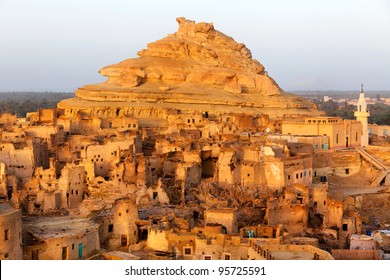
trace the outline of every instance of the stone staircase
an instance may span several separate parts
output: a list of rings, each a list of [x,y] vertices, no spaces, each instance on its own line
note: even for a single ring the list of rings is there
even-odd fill
[[[373,187],[379,186],[382,181],[383,180],[387,177],[386,176],[390,174],[390,169],[383,171],[375,178],[371,184],[371,186],[375,186]]]
[[[361,147],[357,147],[356,149],[359,153],[364,159],[378,168],[381,172],[373,181],[371,184],[371,186],[375,187],[379,186],[382,181],[386,178],[386,176],[390,174],[390,168],[386,166],[383,162],[372,155],[370,154],[365,150]]]

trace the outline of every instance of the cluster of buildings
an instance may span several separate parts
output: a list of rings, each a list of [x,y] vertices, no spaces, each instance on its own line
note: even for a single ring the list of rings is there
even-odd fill
[[[153,43],[138,53],[140,57],[102,68],[100,72],[109,78],[103,83],[85,86],[76,91],[76,97],[61,101],[56,109],[41,109],[22,118],[6,114],[0,115],[0,259],[201,259],[205,260],[272,259],[341,259],[382,258],[388,245],[387,217],[383,208],[368,214],[366,206],[373,208],[377,205],[369,193],[375,193],[385,206],[387,202],[386,193],[376,194],[380,190],[385,192],[390,181],[389,170],[385,164],[365,150],[368,145],[367,109],[363,92],[361,92],[354,120],[326,117],[311,102],[284,92],[245,47],[217,30],[209,23],[199,23],[178,17],[179,31]],[[356,181],[353,192],[342,187]]]
[[[372,256],[379,257],[373,237],[363,237],[362,218],[358,211],[348,209],[329,189],[329,176],[347,177],[360,171],[364,159],[355,148],[367,143],[367,113],[363,95],[355,115],[361,120],[346,120],[330,117],[287,116],[276,121],[269,120],[266,115],[254,116],[236,114],[212,115],[201,112],[194,114],[170,114],[160,126],[141,126],[136,117],[102,115],[87,117],[57,109],[42,109],[21,119],[6,113],[0,116],[1,136],[0,163],[1,193],[0,216],[2,232],[0,237],[1,259],[84,259],[102,257],[113,258],[112,252],[119,250],[130,252],[133,258],[172,259],[280,259],[288,258],[321,259],[345,258],[348,244],[354,250],[372,250]]]

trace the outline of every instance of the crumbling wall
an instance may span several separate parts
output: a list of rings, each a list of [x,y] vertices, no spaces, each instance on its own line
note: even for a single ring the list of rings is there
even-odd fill
[[[108,247],[112,249],[123,247],[126,247],[137,242],[138,242],[138,228],[135,223],[138,219],[138,208],[134,201],[129,198],[124,199],[120,199],[115,202],[113,209],[113,227],[112,234],[108,238]]]
[[[156,228],[149,228],[148,232],[147,245],[148,248],[153,249],[159,251],[164,251],[166,252],[170,250],[170,245],[168,237],[169,233],[169,231],[165,230],[160,230]]]
[[[274,158],[270,157],[265,157],[264,170],[264,171],[266,178],[266,184],[268,188],[272,191],[281,190],[284,185],[285,185],[284,178],[285,177],[284,172],[284,162],[279,159]]]
[[[313,207],[316,213],[323,215],[327,209],[327,202],[329,193],[328,186],[328,185],[323,184],[325,185],[317,185],[310,188],[310,203]]]
[[[204,220],[206,225],[209,224],[219,224],[225,227],[227,233],[229,234],[238,232],[236,211],[233,209],[209,209],[204,211]]]
[[[378,250],[359,250],[333,249],[332,252],[332,256],[333,256],[335,260],[380,260],[382,259]]]
[[[327,210],[324,215],[324,219],[323,222],[324,228],[327,228],[340,229],[342,225],[343,213],[343,204],[341,201],[337,201],[329,199],[327,201],[326,207],[327,205]]]
[[[268,225],[275,226],[280,224],[290,233],[301,233],[306,229],[308,221],[308,209],[306,205],[300,204],[292,204],[287,202],[283,202],[275,199],[269,203],[267,208],[268,216],[267,214],[268,221]]]
[[[34,160],[33,151],[31,147],[26,147],[22,149],[15,149],[13,144],[6,144],[4,143],[0,145],[0,162],[6,163],[7,176],[13,175],[17,178],[17,182],[20,187],[27,182],[32,178],[34,164]]]
[[[72,164],[68,164],[62,169],[61,176],[58,181],[59,189],[62,193],[62,201],[66,201],[66,205],[70,208],[77,208],[80,204],[84,198],[84,193],[87,187],[86,182],[86,172],[84,166],[79,166]]]
[[[0,206],[0,260],[6,260],[4,259],[13,260],[22,260],[22,240],[21,235],[22,231],[21,210],[12,208],[9,203],[1,203]]]

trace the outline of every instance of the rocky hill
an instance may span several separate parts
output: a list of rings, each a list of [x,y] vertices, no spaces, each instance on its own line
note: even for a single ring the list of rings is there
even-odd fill
[[[82,87],[76,91],[76,98],[64,101],[59,104],[59,108],[73,108],[86,111],[88,107],[107,109],[112,108],[126,108],[129,115],[134,108],[178,109],[182,111],[206,111],[225,113],[267,114],[271,116],[280,116],[284,114],[294,114],[299,113],[311,115],[318,115],[319,113],[314,104],[302,98],[284,92],[268,74],[262,64],[253,58],[249,49],[243,43],[238,43],[232,38],[214,29],[214,25],[210,23],[199,23],[181,18],[177,18],[179,28],[177,32],[147,45],[147,48],[137,53],[139,57],[128,59],[119,63],[102,68],[99,72],[108,78],[106,82]]]

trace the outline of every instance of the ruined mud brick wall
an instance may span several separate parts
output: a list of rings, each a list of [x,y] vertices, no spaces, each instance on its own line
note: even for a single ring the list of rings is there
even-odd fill
[[[329,199],[328,199],[326,203],[327,209],[324,214],[323,224],[324,228],[336,228],[339,230],[341,229],[343,220],[343,204],[341,201],[337,201]]]
[[[169,242],[169,236],[170,232],[167,230],[158,229],[157,227],[150,227],[148,230],[147,247],[153,249],[157,251],[169,251],[171,250]]]
[[[332,252],[332,256],[333,256],[335,260],[380,260],[382,259],[378,250],[357,250],[333,249]]]
[[[8,203],[1,203],[0,206],[0,260],[6,260],[4,259],[15,260],[22,260],[22,231],[21,210],[12,208]]]
[[[60,178],[58,182],[59,184],[59,188],[62,192],[62,201],[66,201],[66,205],[70,208],[77,208],[83,200],[85,191],[87,187],[86,182],[86,172],[84,166],[79,166],[72,164],[67,164],[62,170]]]
[[[8,199],[7,186],[6,165],[5,164],[1,162],[0,165],[0,201]]]
[[[130,199],[121,199],[116,201],[113,210],[113,222],[111,230],[111,235],[109,232],[108,239],[108,246],[112,249],[116,248],[125,247],[138,242],[138,228],[136,222],[138,219],[138,208],[136,204]],[[110,232],[110,228],[108,231]]]
[[[209,209],[204,211],[204,220],[206,225],[209,224],[219,224],[225,227],[226,229],[226,233],[236,233],[238,232],[236,211],[232,209]]]
[[[0,127],[3,128],[7,128],[11,127],[16,124],[17,119],[16,115],[14,115],[7,113],[2,113],[0,116]]]
[[[60,127],[51,125],[46,125],[44,126],[30,126],[25,128],[26,137],[27,136],[32,138],[36,137],[41,139],[48,144],[48,148],[50,152],[55,153],[57,144],[61,142],[60,140],[63,140],[64,136],[64,133]]]
[[[348,246],[350,237],[354,234],[361,234],[362,232],[362,219],[358,211],[354,212],[344,212],[344,213],[342,221],[342,226],[339,230],[339,236],[340,244],[341,248],[346,247]]]
[[[6,163],[7,176],[12,175],[16,177],[18,186],[21,186],[27,182],[32,178],[33,172],[34,162],[34,158],[33,149],[30,147],[26,147],[22,149],[15,149],[14,145],[9,143],[2,143],[0,146],[0,162]]]
[[[130,140],[117,141],[104,143],[103,145],[91,145],[86,148],[86,161],[95,163],[95,172],[96,176],[107,177],[109,170],[113,169],[113,165],[121,160],[121,153],[126,153],[130,154],[130,149],[135,147],[134,145],[134,138],[132,142],[130,138]],[[134,152],[139,152],[138,150]]]
[[[300,204],[291,204],[291,203],[274,200],[275,201],[270,202],[267,209],[268,215],[268,225],[275,226],[280,224],[290,233],[299,233],[305,230],[307,226],[308,220],[308,209],[306,205]]]
[[[327,202],[329,193],[328,186],[324,184],[323,186],[321,185],[316,185],[311,187],[310,190],[310,201],[315,210],[315,213],[321,214],[323,215],[327,209]]]

